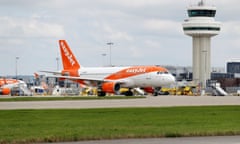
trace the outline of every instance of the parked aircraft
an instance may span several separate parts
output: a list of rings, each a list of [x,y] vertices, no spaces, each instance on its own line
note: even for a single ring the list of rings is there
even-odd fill
[[[16,87],[21,85],[25,87],[27,87],[26,83],[24,81],[15,79],[11,79],[1,78],[0,81],[0,95],[9,95],[11,92],[11,88]]]
[[[173,75],[169,73],[167,69],[163,67],[157,66],[139,66],[117,67],[84,67],[79,64],[75,56],[65,40],[59,40],[61,54],[63,66],[63,70],[61,72],[45,71],[41,71],[43,72],[50,73],[55,75],[54,77],[73,80],[81,84],[87,85],[94,86],[98,88],[98,96],[104,96],[108,93],[118,93],[121,88],[131,88],[125,95],[133,95],[132,88],[139,88],[154,87],[154,94],[157,95],[158,90],[163,86],[170,85],[174,83],[175,79]]]

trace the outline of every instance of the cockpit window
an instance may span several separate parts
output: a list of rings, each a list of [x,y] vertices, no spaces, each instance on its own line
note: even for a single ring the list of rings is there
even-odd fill
[[[169,72],[168,71],[162,72],[163,71],[158,71],[157,73],[158,75],[163,74],[169,74]]]

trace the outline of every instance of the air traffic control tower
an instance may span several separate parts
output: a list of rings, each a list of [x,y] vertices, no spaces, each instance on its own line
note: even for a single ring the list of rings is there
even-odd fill
[[[208,6],[204,0],[201,0],[197,5],[188,7],[188,14],[189,18],[184,21],[182,25],[183,25],[183,29],[185,34],[192,37],[192,46],[193,44],[192,53],[193,53],[192,57],[193,79],[194,82],[202,84],[202,88],[206,88],[206,82],[209,78],[210,80],[211,70],[211,37],[212,37],[219,34],[220,30],[220,22],[216,22],[214,19],[216,12],[216,7],[212,6]]]

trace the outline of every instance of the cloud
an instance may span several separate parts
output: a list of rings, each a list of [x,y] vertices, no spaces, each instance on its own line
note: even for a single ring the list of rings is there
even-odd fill
[[[145,40],[144,42],[147,47],[159,48],[160,47],[160,43],[156,41],[150,40]]]
[[[6,17],[0,17],[0,21],[1,25],[0,30],[0,37],[9,37],[22,38],[26,37],[31,38],[38,37],[46,37],[44,38],[51,37],[60,37],[64,36],[64,30],[63,26],[55,23],[45,22],[39,19],[33,18],[28,18],[30,19],[22,18],[10,17],[4,16]]]
[[[135,65],[146,64],[154,64],[187,65],[191,64],[191,53],[192,45],[191,38],[184,35],[182,28],[182,23],[187,17],[187,7],[192,4],[197,4],[198,1],[194,0],[179,1],[173,0],[95,0],[91,1],[83,0],[42,0],[38,1],[28,0],[0,0],[0,39],[1,46],[0,51],[1,65],[5,65],[8,60],[8,65],[12,65],[11,63],[14,59],[16,55],[20,56],[24,67],[24,73],[35,71],[42,67],[42,69],[55,66],[55,58],[59,51],[57,42],[59,38],[68,40],[77,57],[87,66],[98,66],[102,64],[102,53],[109,53],[106,43],[110,41],[114,43],[112,51],[113,55],[113,62],[120,65],[137,64]],[[239,54],[240,28],[240,21],[238,16],[239,10],[238,5],[239,1],[235,0],[228,1],[226,0],[212,0],[206,2],[217,7],[217,15],[216,20],[222,22],[222,29],[219,36],[214,37],[212,42],[213,58],[212,56],[213,65],[224,66],[226,58],[235,57]],[[1,67],[0,72],[6,74],[15,72],[3,67]]]
[[[119,1],[105,0],[105,2],[108,2],[113,3],[117,5],[128,7],[136,7],[134,8],[141,7],[147,7],[153,5],[163,5],[168,4],[173,2],[169,0],[170,1],[156,0],[123,0]]]
[[[238,36],[240,36],[240,21],[227,21],[229,22],[224,22],[222,25],[222,33],[229,35]]]
[[[121,24],[113,22],[107,21],[96,20],[94,21],[89,21],[89,23],[83,25],[86,27],[89,27],[90,30],[84,33],[87,35],[91,34],[91,37],[97,41],[126,41],[133,41],[134,39],[129,32],[131,31],[127,31],[125,30],[129,30],[122,26],[120,26]]]
[[[104,25],[103,28],[104,33],[105,31],[105,35],[109,38],[107,39],[116,40],[124,40],[131,41],[133,39],[127,32],[116,30],[118,29],[115,29],[108,25]]]
[[[165,34],[170,34],[177,35],[181,34],[182,36],[182,32],[181,23],[179,22],[177,22],[170,20],[153,19],[152,19],[148,19],[150,20],[145,20],[144,23],[144,27],[148,30],[149,30],[160,33]]]

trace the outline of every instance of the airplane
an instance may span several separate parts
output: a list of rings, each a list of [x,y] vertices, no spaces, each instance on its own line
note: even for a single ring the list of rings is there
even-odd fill
[[[24,81],[15,79],[11,79],[1,78],[0,81],[0,95],[9,95],[11,93],[11,89],[14,87],[22,85],[21,86],[27,87],[26,83]]]
[[[132,88],[150,88],[148,87],[154,88],[154,95],[158,95],[158,92],[162,86],[168,86],[175,83],[175,78],[166,68],[158,66],[138,66],[116,67],[84,67],[80,65],[72,51],[66,41],[67,40],[59,40],[59,43],[62,61],[63,66],[63,70],[59,72],[47,71],[42,71],[40,72],[50,73],[54,75],[53,77],[56,77],[62,79],[68,79],[79,83],[85,85],[94,86],[98,88],[98,96],[104,96],[108,93],[114,93],[118,95],[120,88],[129,88],[129,91],[124,95],[129,96],[133,96]]]

